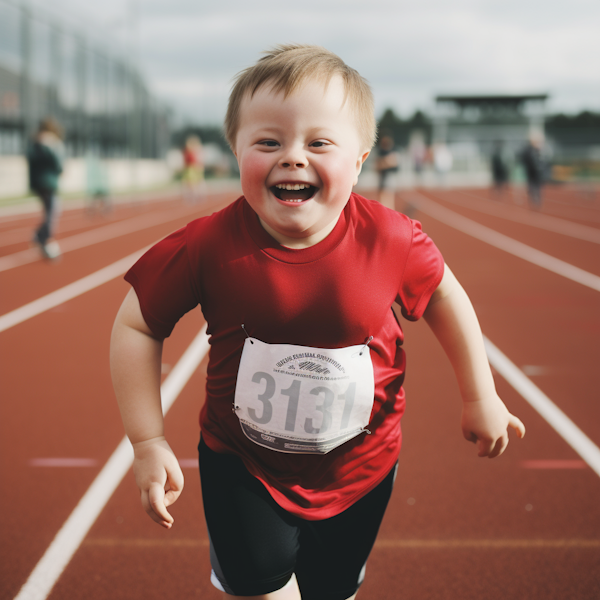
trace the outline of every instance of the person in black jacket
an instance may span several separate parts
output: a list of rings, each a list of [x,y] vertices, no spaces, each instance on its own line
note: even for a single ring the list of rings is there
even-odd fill
[[[496,198],[499,198],[507,186],[509,175],[508,168],[504,160],[503,153],[503,142],[499,140],[495,142],[491,160],[491,168],[493,180],[493,187]]]
[[[383,135],[379,141],[378,148],[378,155],[376,163],[376,168],[378,175],[378,201],[390,208],[394,208],[394,193],[393,189],[388,189],[386,182],[389,175],[399,171],[398,154],[395,149],[394,139],[389,135]]]
[[[544,182],[544,165],[541,150],[543,139],[540,135],[532,135],[527,145],[522,152],[520,158],[524,168],[527,182],[529,199],[531,208],[540,209],[542,200],[541,193],[541,189]]]
[[[38,130],[27,152],[27,158],[29,170],[29,187],[41,200],[44,212],[43,219],[34,236],[33,241],[40,249],[44,258],[55,259],[60,256],[60,249],[57,242],[52,239],[58,210],[57,194],[59,177],[63,170],[62,161],[63,147],[61,139],[62,133],[60,126],[53,118],[46,118],[40,124]]]

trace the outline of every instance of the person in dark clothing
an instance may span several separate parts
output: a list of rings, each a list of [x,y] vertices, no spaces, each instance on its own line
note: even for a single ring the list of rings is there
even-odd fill
[[[380,192],[385,188],[386,180],[389,174],[399,171],[397,154],[395,153],[394,141],[390,136],[386,135],[379,140],[378,151],[377,169],[379,176],[379,181],[378,188]]]
[[[376,168],[378,175],[378,201],[390,208],[394,208],[394,191],[387,189],[386,181],[389,175],[399,171],[398,155],[395,149],[394,141],[392,137],[388,135],[383,135],[380,140],[377,149],[378,155],[376,163]]]
[[[529,200],[532,208],[539,209],[542,201],[541,190],[544,180],[544,165],[541,150],[543,141],[540,135],[532,135],[527,145],[522,152],[520,157],[524,168],[527,182]]]
[[[503,157],[503,145],[502,141],[497,141],[495,144],[491,159],[491,166],[494,190],[495,192],[499,193],[503,192],[508,182],[508,169]]]
[[[43,218],[34,235],[33,241],[39,248],[45,258],[56,259],[60,256],[60,249],[57,242],[52,240],[58,211],[58,203],[57,194],[59,177],[63,170],[62,161],[63,147],[61,139],[62,135],[61,128],[53,118],[46,118],[40,124],[38,130],[27,152],[27,158],[29,170],[29,187],[39,198],[43,206]]]

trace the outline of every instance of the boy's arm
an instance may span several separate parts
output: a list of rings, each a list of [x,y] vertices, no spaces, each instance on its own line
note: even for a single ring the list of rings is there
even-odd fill
[[[445,351],[455,371],[463,401],[462,426],[464,438],[477,444],[480,456],[496,457],[504,451],[508,443],[508,426],[514,428],[520,438],[525,435],[525,428],[522,422],[509,412],[497,394],[485,350],[482,333],[473,307],[466,293],[448,267],[446,266],[442,281],[434,293],[424,314],[425,319]]]
[[[126,297],[116,318],[111,337],[110,361],[113,384],[126,433],[134,449],[134,474],[141,493],[142,505],[152,519],[166,528],[170,528],[174,520],[166,508],[176,501],[183,487],[183,476],[177,460],[164,437],[164,426],[160,394],[162,341],[155,338],[143,318],[136,293],[132,288]]]

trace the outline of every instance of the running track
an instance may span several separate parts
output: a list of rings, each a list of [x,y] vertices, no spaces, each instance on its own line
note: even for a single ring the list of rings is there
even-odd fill
[[[473,446],[462,439],[459,424],[460,400],[450,367],[425,323],[405,323],[408,368],[404,443],[396,487],[358,599],[365,600],[600,599],[600,341],[600,196],[570,188],[548,189],[542,212],[529,212],[518,193],[492,200],[487,190],[415,190],[396,193],[396,207],[421,221],[474,302],[485,334],[501,397],[528,427],[525,440],[512,439],[505,454],[496,460],[478,459]],[[197,414],[202,401],[206,362],[202,315],[198,309],[184,318],[165,347],[163,397],[171,407],[166,418],[167,436],[183,467],[187,485],[173,511],[176,521],[171,532],[159,528],[143,513],[128,461],[129,456],[108,374],[108,344],[112,320],[128,288],[121,276],[138,252],[195,217],[212,212],[235,198],[236,190],[210,196],[202,205],[188,206],[175,197],[118,205],[108,217],[90,217],[82,209],[63,212],[58,237],[66,253],[56,265],[40,261],[27,247],[37,214],[0,216],[1,478],[0,599],[36,600],[184,598],[220,599],[208,581],[209,557],[196,468]]]

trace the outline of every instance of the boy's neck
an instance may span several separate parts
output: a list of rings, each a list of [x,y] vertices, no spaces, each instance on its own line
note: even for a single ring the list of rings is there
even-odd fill
[[[264,230],[272,236],[278,243],[287,248],[294,249],[304,249],[315,245],[324,240],[334,229],[339,219],[339,214],[327,227],[319,231],[318,234],[311,235],[296,238],[285,236],[274,230],[259,217],[258,218],[260,223]]]

